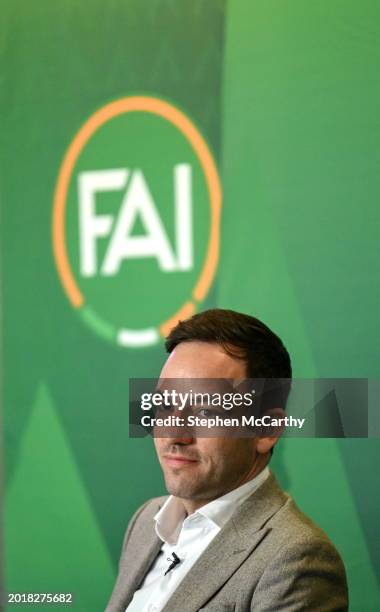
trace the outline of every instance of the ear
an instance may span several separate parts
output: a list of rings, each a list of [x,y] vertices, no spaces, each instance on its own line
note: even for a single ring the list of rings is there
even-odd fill
[[[275,419],[277,423],[266,427],[262,427],[261,433],[259,433],[256,439],[256,451],[260,454],[265,454],[271,451],[274,446],[285,429],[285,424],[281,421],[286,415],[285,411],[281,408],[274,408],[265,412],[263,416],[267,416],[271,419]]]

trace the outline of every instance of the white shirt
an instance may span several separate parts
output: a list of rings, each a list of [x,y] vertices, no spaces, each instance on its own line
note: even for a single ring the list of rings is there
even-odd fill
[[[262,485],[269,475],[269,468],[267,467],[251,480],[221,497],[216,499],[201,507],[195,512],[188,516],[180,499],[171,495],[153,519],[156,521],[155,529],[158,536],[163,542],[160,552],[150,570],[147,574],[140,588],[134,594],[133,599],[127,608],[125,612],[160,612],[196,561],[240,505],[256,490]],[[168,574],[164,575],[172,559],[173,551],[182,562],[175,566]]]

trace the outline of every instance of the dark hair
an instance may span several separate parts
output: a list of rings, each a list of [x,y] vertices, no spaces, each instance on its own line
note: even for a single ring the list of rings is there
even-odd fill
[[[258,319],[252,316],[225,309],[211,309],[197,314],[186,320],[179,322],[170,332],[166,339],[165,347],[170,354],[176,346],[182,342],[195,341],[202,341],[216,343],[222,346],[226,353],[245,362],[247,378],[278,378],[291,379],[292,373],[290,356],[280,338]],[[284,408],[290,389],[290,380],[283,388],[283,399],[282,403]]]

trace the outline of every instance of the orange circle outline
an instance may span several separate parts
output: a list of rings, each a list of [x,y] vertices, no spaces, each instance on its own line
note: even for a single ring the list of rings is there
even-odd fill
[[[188,117],[171,104],[157,98],[142,96],[132,96],[119,99],[108,104],[96,111],[77,132],[68,148],[60,168],[54,196],[52,233],[54,258],[61,281],[71,303],[76,308],[80,308],[84,303],[84,297],[76,282],[69,264],[65,243],[65,212],[68,189],[74,167],[82,150],[98,128],[111,119],[122,113],[135,112],[146,112],[160,116],[174,125],[185,137],[191,145],[197,156],[205,175],[210,199],[211,217],[211,226],[205,261],[192,293],[193,300],[201,301],[206,295],[215,274],[218,260],[220,235],[219,234],[222,192],[216,165],[205,141]],[[172,317],[159,326],[160,332],[165,336],[175,317]],[[175,316],[179,318],[183,311],[190,312],[189,308],[191,303],[187,302],[181,308]]]

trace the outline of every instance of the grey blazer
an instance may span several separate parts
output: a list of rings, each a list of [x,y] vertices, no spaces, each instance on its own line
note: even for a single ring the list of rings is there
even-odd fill
[[[272,472],[267,480],[240,506],[198,559],[163,608],[163,612],[203,612],[296,611],[309,611],[328,612],[348,609],[348,595],[345,571],[341,558],[325,533],[300,511],[294,502],[279,486]],[[134,515],[128,527],[124,540],[119,566],[119,574],[106,612],[124,612],[141,583],[160,549],[162,542],[155,534],[153,517],[168,497],[163,497],[147,501]]]

